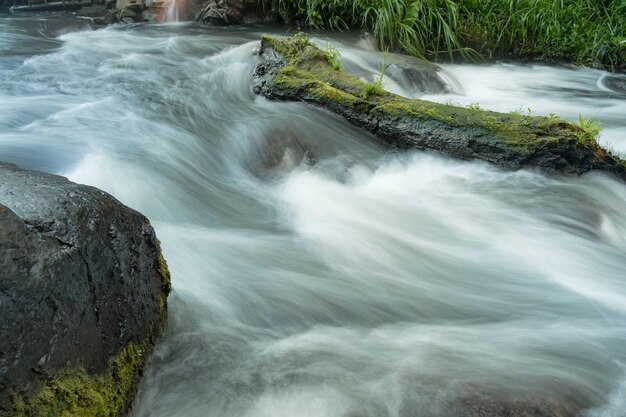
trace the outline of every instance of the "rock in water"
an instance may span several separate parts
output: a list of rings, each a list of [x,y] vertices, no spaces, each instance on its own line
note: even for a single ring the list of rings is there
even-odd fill
[[[196,16],[196,20],[205,23],[218,26],[233,25],[237,25],[262,19],[266,13],[264,13],[257,0],[211,0],[205,1],[191,0],[189,6],[192,12],[192,14]]]
[[[130,23],[141,20],[140,16],[146,8],[145,0],[117,0],[115,8],[116,8],[119,20],[123,21],[125,23]]]
[[[600,86],[605,89],[609,90],[612,92],[621,94],[626,95],[626,75],[622,74],[608,74],[601,77],[599,81]]]
[[[309,165],[314,163],[314,157],[311,145],[299,137],[296,133],[286,129],[277,129],[270,134],[264,150],[261,156],[261,160],[264,168],[269,169],[291,170],[302,163]]]
[[[167,296],[170,290],[169,274],[153,229],[145,216],[125,206],[108,194],[95,188],[73,183],[63,177],[22,169],[10,164],[0,163],[0,416],[56,415],[89,416],[122,416],[128,409],[147,356],[165,323],[167,314]]]
[[[394,63],[387,68],[385,74],[396,82],[407,91],[414,93],[429,94],[438,94],[450,92],[444,81],[439,78],[436,71],[431,70],[427,67],[423,66],[418,66],[402,63]]]

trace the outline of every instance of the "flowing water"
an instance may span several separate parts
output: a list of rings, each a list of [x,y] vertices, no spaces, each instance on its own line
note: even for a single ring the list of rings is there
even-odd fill
[[[626,415],[626,186],[602,172],[575,178],[560,178],[531,171],[505,172],[482,162],[461,162],[426,152],[398,153],[334,115],[304,104],[272,102],[251,93],[250,81],[260,34],[272,28],[212,28],[190,24],[121,25],[93,31],[87,21],[54,15],[0,18],[0,159],[100,187],[150,217],[161,240],[173,277],[169,326],[152,359],[131,416],[136,417],[357,417],[460,416],[460,408],[482,401],[539,404],[588,417],[622,417]],[[445,65],[438,86],[418,88],[386,76],[384,86],[399,93],[505,111],[559,114],[563,118],[593,117],[604,125],[601,142],[626,155],[626,95],[605,72],[583,69],[495,64],[491,65]],[[373,80],[391,59],[372,50],[356,35],[331,35],[342,54],[346,70]],[[320,35],[314,40],[324,46],[326,38]]]

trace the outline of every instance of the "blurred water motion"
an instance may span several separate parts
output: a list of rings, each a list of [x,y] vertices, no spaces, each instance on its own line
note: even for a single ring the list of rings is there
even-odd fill
[[[260,34],[272,28],[209,28],[192,24],[115,26],[96,31],[54,15],[0,19],[0,158],[23,166],[68,175],[70,179],[99,187],[146,214],[155,225],[173,274],[174,295],[170,299],[170,327],[147,372],[132,416],[275,417],[453,416],[481,401],[536,405],[536,410],[557,410],[551,415],[624,416],[626,343],[626,186],[599,172],[576,178],[547,177],[533,171],[505,172],[479,162],[461,162],[422,152],[399,154],[329,113],[303,104],[271,102],[253,95],[249,84]],[[626,101],[602,79],[607,74],[587,69],[505,65],[421,67],[402,78],[403,63],[384,75],[384,87],[407,96],[470,104],[500,111],[554,112],[565,118],[592,117],[605,125],[601,140],[623,154],[626,150]],[[353,33],[331,38],[342,53],[345,68],[366,80],[375,78],[390,59],[365,47]],[[424,75],[425,82],[408,82]],[[325,45],[325,36],[313,40]]]

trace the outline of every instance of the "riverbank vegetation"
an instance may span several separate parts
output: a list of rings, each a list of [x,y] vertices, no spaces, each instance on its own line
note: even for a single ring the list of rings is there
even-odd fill
[[[370,30],[381,47],[432,60],[478,60],[482,58],[511,57],[589,65],[600,64],[611,70],[616,70],[626,63],[626,1],[621,0],[361,0],[261,0],[286,22],[297,23],[321,29],[345,30],[351,28],[364,28]]]

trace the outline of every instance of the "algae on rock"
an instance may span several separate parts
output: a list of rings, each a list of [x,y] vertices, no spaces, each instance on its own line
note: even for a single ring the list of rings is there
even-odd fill
[[[458,107],[416,99],[409,99],[378,89],[372,89],[363,81],[333,67],[326,54],[315,46],[303,34],[289,38],[263,35],[260,53],[265,60],[256,68],[253,78],[253,86],[256,93],[274,99],[307,102],[330,110],[344,117],[352,123],[367,130],[394,146],[438,151],[459,159],[481,159],[508,169],[536,167],[546,171],[573,174],[580,174],[593,169],[607,170],[626,180],[626,171],[624,162],[600,146],[591,132],[558,118],[493,112],[479,109]]]
[[[17,417],[23,417],[35,416],[58,417],[90,416],[95,417],[114,417],[119,415],[120,411],[128,407],[129,397],[137,381],[138,375],[145,362],[145,358],[149,350],[145,345],[138,345],[131,342],[114,358],[110,360],[109,367],[104,374],[95,376],[91,375],[82,367],[63,371],[59,374],[44,381],[42,386],[36,394],[26,400],[20,396],[17,401]]]

